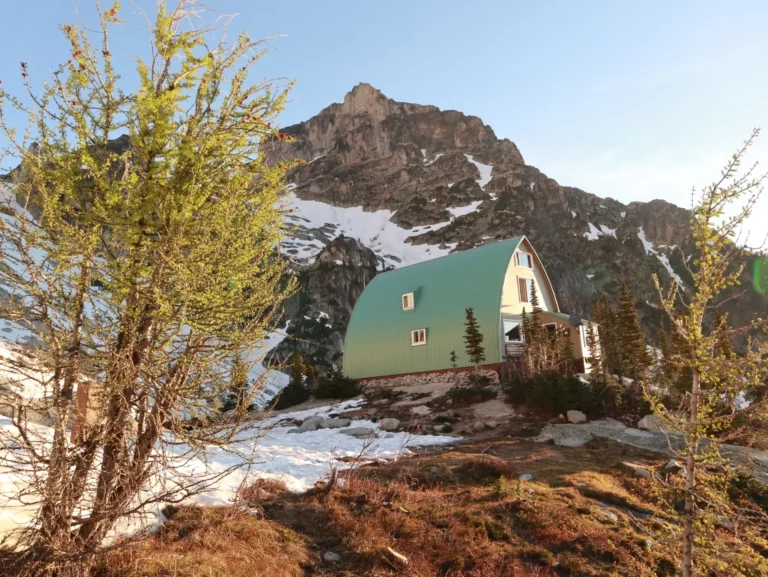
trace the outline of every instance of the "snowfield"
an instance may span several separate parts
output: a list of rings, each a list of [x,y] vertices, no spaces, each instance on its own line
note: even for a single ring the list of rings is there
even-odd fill
[[[145,490],[150,494],[158,494],[165,487],[173,484],[181,477],[202,478],[233,469],[203,492],[186,501],[203,505],[220,505],[232,503],[240,487],[258,478],[280,479],[291,491],[302,492],[329,475],[332,467],[342,470],[350,468],[355,464],[336,460],[345,457],[359,458],[361,463],[379,459],[395,459],[410,452],[411,447],[457,443],[456,437],[413,435],[403,432],[383,433],[373,421],[353,419],[349,427],[368,427],[378,432],[378,439],[362,440],[342,433],[343,429],[321,429],[313,432],[291,433],[294,423],[315,415],[337,414],[360,407],[362,400],[350,400],[327,406],[276,415],[257,422],[242,434],[230,449],[210,448],[205,457],[182,457],[185,446],[172,446],[176,476],[167,474]],[[33,521],[35,506],[15,500],[18,490],[27,484],[25,476],[14,471],[9,462],[18,450],[11,440],[16,432],[9,418],[0,416],[0,434],[4,444],[0,449],[0,537]],[[154,505],[137,516],[128,519],[115,529],[113,538],[156,526],[164,521],[161,505]],[[32,433],[41,445],[50,441],[53,430],[43,426],[29,425]]]

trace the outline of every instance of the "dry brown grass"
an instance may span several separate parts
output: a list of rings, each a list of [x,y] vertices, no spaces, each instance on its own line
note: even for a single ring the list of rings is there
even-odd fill
[[[305,575],[303,567],[311,558],[304,539],[289,529],[257,517],[242,509],[234,507],[208,507],[191,506],[178,509],[156,534],[113,551],[100,560],[95,572],[97,576],[128,576],[159,577],[163,576],[208,577],[253,577],[257,576],[296,577]]]
[[[264,513],[266,521],[232,508],[207,509],[183,508],[158,534],[109,557],[109,576],[212,575],[269,575],[461,577],[544,576],[619,577],[675,576],[677,542],[662,535],[674,536],[674,512],[653,481],[632,477],[616,466],[624,459],[654,467],[664,462],[662,457],[599,440],[577,449],[536,444],[526,440],[503,438],[490,443],[464,446],[448,453],[407,457],[396,462],[364,467],[346,476],[344,484],[331,491],[314,490],[302,495],[287,494],[280,485],[261,480],[241,493],[244,503]],[[765,540],[748,542],[732,532],[718,531],[724,550],[716,576],[763,576],[768,552]],[[408,567],[398,567],[383,553],[388,546],[409,558]],[[322,553],[334,551],[343,558],[339,565],[322,561]],[[535,480],[524,483],[517,478],[523,473],[532,473]]]

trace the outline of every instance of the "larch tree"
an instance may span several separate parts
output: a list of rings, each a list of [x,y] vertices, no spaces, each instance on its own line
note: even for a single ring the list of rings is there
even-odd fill
[[[721,434],[738,418],[757,418],[766,414],[766,398],[759,393],[768,375],[768,346],[764,337],[768,321],[758,317],[738,328],[730,328],[724,318],[714,320],[718,306],[743,294],[737,290],[749,250],[739,246],[740,231],[760,196],[765,175],[755,176],[755,167],[739,172],[743,157],[760,132],[756,130],[722,170],[720,178],[693,197],[690,226],[695,246],[691,261],[682,259],[693,280],[692,286],[684,295],[675,282],[665,291],[658,278],[654,278],[661,306],[670,324],[670,339],[675,338],[675,353],[669,360],[686,379],[684,411],[668,410],[659,393],[649,388],[647,394],[666,429],[680,434],[684,442],[669,443],[684,465],[684,481],[673,489],[680,491],[685,506],[681,516],[681,570],[684,577],[700,574],[723,574],[728,568],[730,550],[720,547],[721,542],[713,529],[725,519],[743,534],[768,522],[764,513],[758,509],[734,504],[725,491],[731,474],[726,460],[720,453]],[[723,344],[739,336],[746,338],[744,348],[736,354]],[[723,409],[723,399],[738,399]]]
[[[227,447],[247,463],[254,445],[234,436],[248,424],[236,410],[224,419],[217,408],[222,393],[230,385],[232,358],[258,348],[277,323],[282,303],[294,287],[278,248],[284,233],[282,197],[287,163],[270,166],[264,162],[264,148],[273,138],[283,138],[275,124],[287,92],[273,81],[250,81],[248,74],[263,53],[263,45],[242,34],[226,42],[208,44],[223,31],[215,23],[201,26],[203,7],[190,0],[181,0],[170,11],[161,3],[150,27],[148,59],[136,59],[135,91],[124,92],[113,62],[109,38],[118,21],[119,4],[99,13],[100,30],[94,32],[79,25],[61,26],[70,50],[39,91],[34,89],[29,66],[20,65],[27,94],[16,96],[0,89],[0,130],[6,138],[0,160],[20,162],[2,187],[0,235],[0,282],[10,296],[0,304],[0,316],[20,325],[36,346],[29,357],[0,358],[0,369],[17,373],[47,391],[34,407],[50,415],[54,425],[44,432],[27,421],[21,400],[3,444],[14,443],[13,466],[23,482],[17,499],[37,507],[32,525],[14,537],[25,552],[19,566],[29,574],[66,577],[86,574],[89,562],[106,537],[127,518],[197,494],[241,466],[187,472],[184,462],[206,463],[209,451]],[[69,435],[77,390],[87,384],[93,414],[77,436]],[[28,119],[26,132],[13,129],[10,110]],[[263,388],[262,376],[240,402],[250,404]]]

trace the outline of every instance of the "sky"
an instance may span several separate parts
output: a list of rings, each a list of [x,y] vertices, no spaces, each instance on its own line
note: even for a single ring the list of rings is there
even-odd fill
[[[689,207],[692,187],[701,188],[716,178],[723,163],[756,126],[766,130],[747,159],[768,169],[768,33],[768,3],[763,1],[604,1],[424,0],[375,2],[364,0],[208,0],[207,4],[220,15],[237,14],[229,30],[246,30],[253,38],[269,38],[269,52],[253,74],[297,81],[281,123],[286,126],[307,119],[332,102],[339,102],[356,83],[368,82],[394,100],[430,104],[478,116],[500,136],[514,140],[527,162],[561,183],[625,202],[662,198]],[[56,25],[80,18],[85,23],[93,22],[94,0],[39,0],[32,2],[0,0],[0,79],[8,92],[18,89],[18,61],[28,61],[33,84],[48,76],[52,67],[67,58],[66,45]],[[135,58],[146,50],[146,26],[135,5],[124,0],[122,14],[126,23],[117,30],[112,46],[120,72],[127,80],[135,73]],[[768,233],[768,195],[757,208],[750,224],[752,240]],[[152,10],[155,0],[135,0],[138,5]]]

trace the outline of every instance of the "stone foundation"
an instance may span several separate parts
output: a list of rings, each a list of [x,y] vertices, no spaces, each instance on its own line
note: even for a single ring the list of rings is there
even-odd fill
[[[365,388],[376,389],[391,388],[407,386],[421,385],[440,382],[455,382],[460,385],[465,383],[472,372],[471,370],[461,369],[454,372],[450,370],[424,373],[416,373],[380,378],[369,379],[360,381]],[[496,370],[490,369],[481,369],[481,373],[489,378],[492,384],[499,384],[499,374]]]

